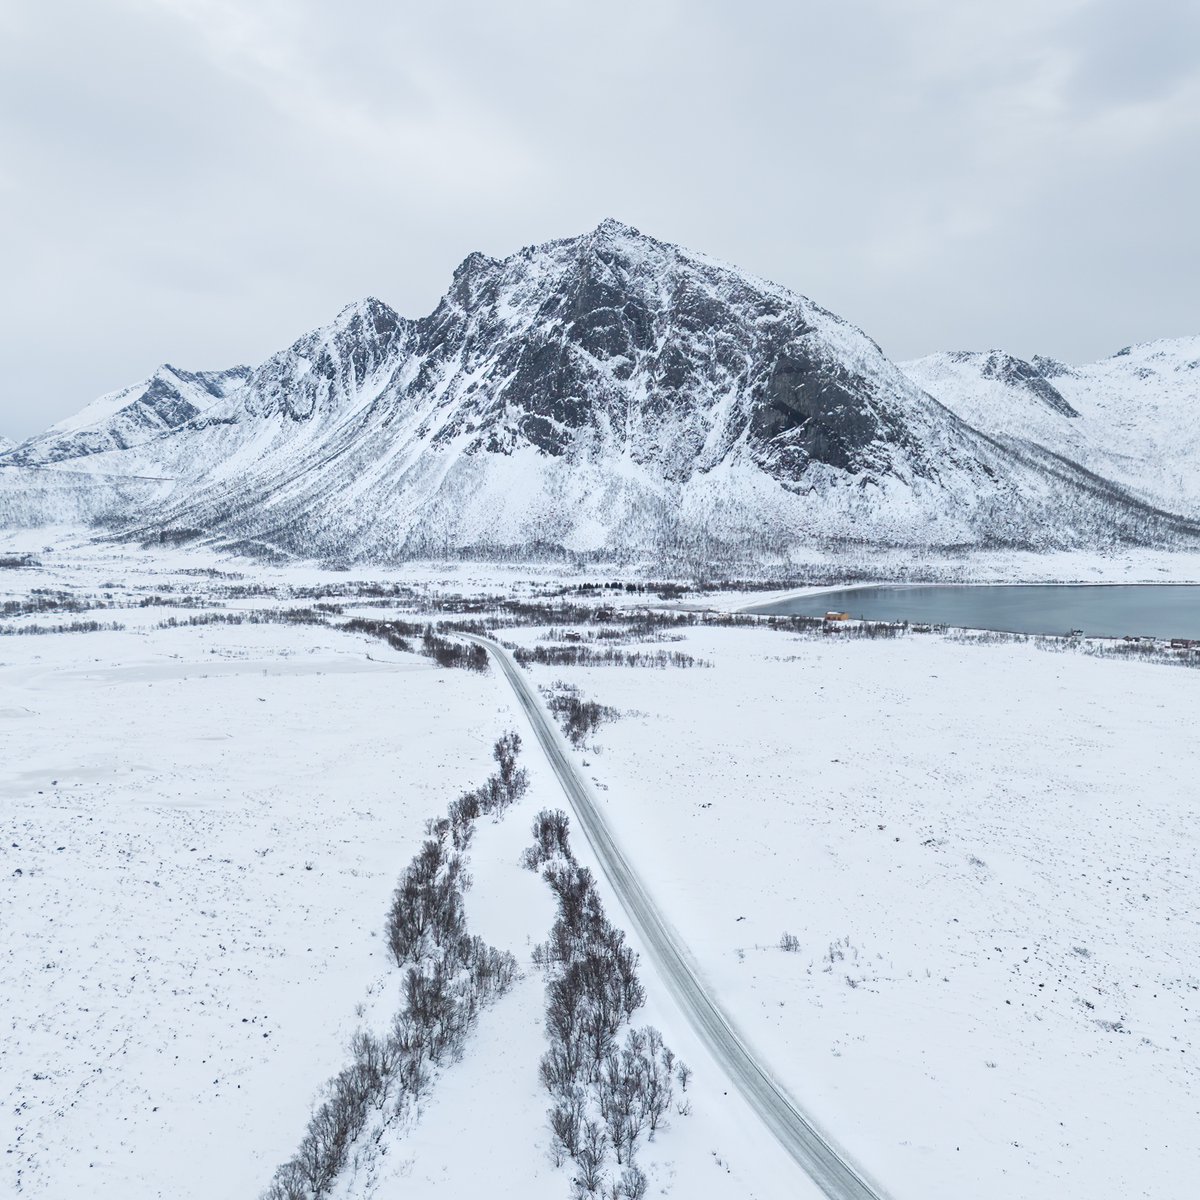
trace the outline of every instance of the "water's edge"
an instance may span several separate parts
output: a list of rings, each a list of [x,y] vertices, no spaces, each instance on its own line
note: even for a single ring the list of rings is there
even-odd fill
[[[866,620],[927,624],[1025,634],[1065,635],[1077,630],[1094,637],[1139,637],[1200,639],[1200,584],[1095,584],[949,584],[863,585],[814,591],[748,606],[741,611],[763,615],[797,615],[820,617],[833,610]]]

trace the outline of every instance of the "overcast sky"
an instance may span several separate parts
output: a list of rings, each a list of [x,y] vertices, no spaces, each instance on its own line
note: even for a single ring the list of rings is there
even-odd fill
[[[1200,332],[1200,8],[1196,0],[737,0],[507,0],[85,0],[2,0],[0,21],[0,434],[24,437],[167,361],[191,369],[259,361],[362,295],[375,294],[412,317],[429,312],[470,250],[503,256],[526,244],[581,232],[610,215],[794,287],[864,327],[894,359],[946,348],[1002,348],[1087,362],[1135,341]]]

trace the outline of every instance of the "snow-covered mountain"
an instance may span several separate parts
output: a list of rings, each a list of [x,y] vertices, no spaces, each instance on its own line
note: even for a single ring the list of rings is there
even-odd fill
[[[293,552],[363,559],[466,552],[525,554],[551,549],[747,558],[845,539],[894,545],[1071,545],[1194,538],[1196,528],[1036,445],[973,428],[897,369],[864,333],[801,295],[608,220],[586,235],[529,247],[501,261],[473,253],[458,268],[446,295],[431,315],[411,321],[373,298],[352,306],[230,385],[202,386],[209,400],[142,440],[76,440],[74,454],[34,457],[36,438],[1,459],[0,500],[29,492],[31,467],[41,463],[37,485],[141,536],[266,543]],[[1032,366],[1024,383],[1029,396],[1059,420],[1072,420],[1072,405]],[[143,400],[104,401],[84,426],[95,429]],[[78,418],[55,436],[76,434]]]
[[[212,404],[242,386],[251,373],[245,366],[214,372],[188,372],[163,364],[148,379],[98,398],[74,416],[59,422],[15,448],[4,447],[8,452],[2,461],[7,465],[42,465],[109,451],[131,449],[175,429],[205,412]]]
[[[1158,506],[1200,518],[1200,337],[1161,340],[1127,347],[1110,358],[1075,368],[1039,355],[1028,363],[999,351],[942,353],[899,365],[910,378],[973,426],[994,436],[1032,442],[1119,483]]]
[[[11,449],[15,445],[12,441],[0,434],[0,455]]]

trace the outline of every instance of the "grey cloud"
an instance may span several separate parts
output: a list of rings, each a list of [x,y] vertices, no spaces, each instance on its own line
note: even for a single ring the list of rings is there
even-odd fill
[[[1182,49],[1191,6],[1165,2],[1152,30],[1122,39],[1115,6],[1071,0],[1012,0],[1004,6],[957,5],[945,0],[871,0],[841,5],[662,0],[584,6],[537,0],[511,5],[455,0],[439,5],[353,0],[335,7],[312,0],[95,0],[7,10],[0,26],[0,341],[7,370],[0,398],[0,433],[23,436],[167,361],[204,369],[260,359],[360,295],[375,293],[409,315],[428,312],[469,250],[504,255],[527,243],[580,232],[609,214],[797,288],[857,322],[897,358],[948,346],[993,346],[1083,361],[1130,341],[1200,330],[1192,282],[1200,265],[1200,166],[1196,61]]]
[[[1074,66],[1069,88],[1079,103],[1101,106],[1157,99],[1200,72],[1200,7],[1192,0],[1144,0],[1135,7],[1122,0],[1097,0],[1082,7],[1065,26],[1064,39],[1074,50]]]

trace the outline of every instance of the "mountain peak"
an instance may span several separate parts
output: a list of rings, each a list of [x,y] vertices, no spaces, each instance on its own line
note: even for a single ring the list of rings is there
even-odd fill
[[[336,329],[344,329],[359,321],[373,328],[380,333],[394,328],[400,321],[399,314],[387,304],[374,296],[367,296],[342,307],[335,317],[333,324]]]
[[[588,236],[598,239],[624,239],[644,241],[653,240],[634,227],[611,217],[602,220]]]

